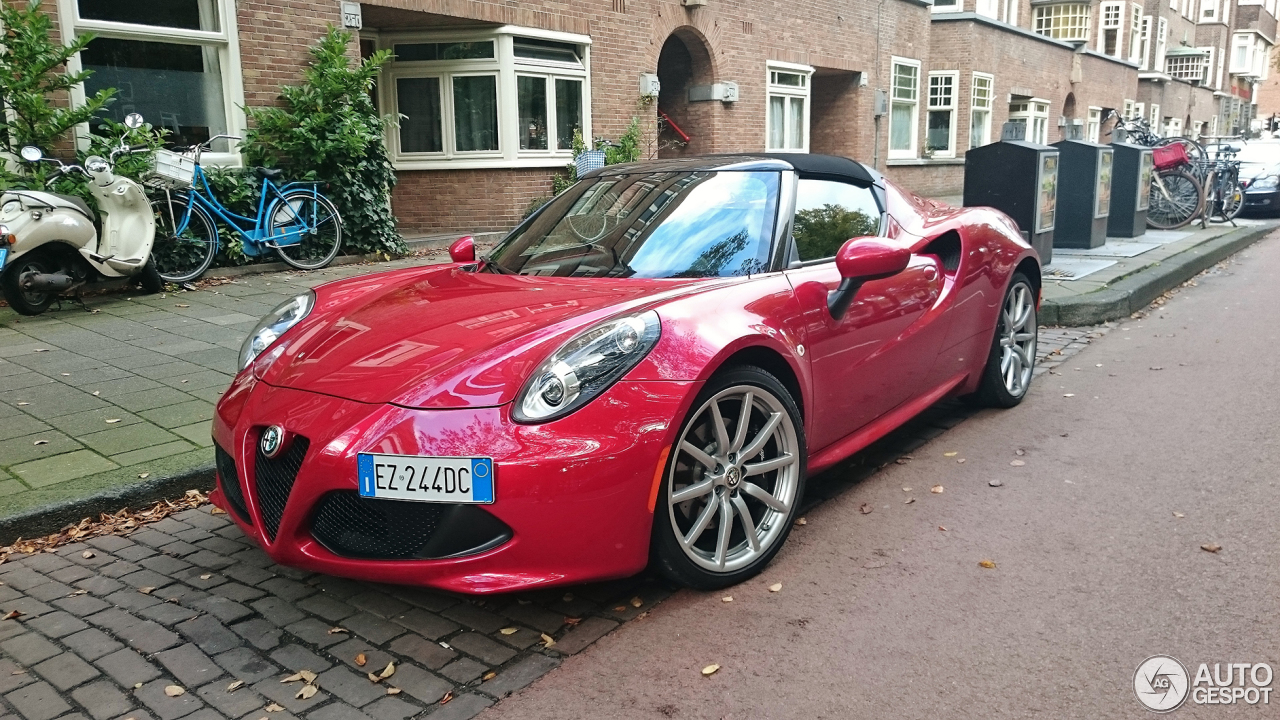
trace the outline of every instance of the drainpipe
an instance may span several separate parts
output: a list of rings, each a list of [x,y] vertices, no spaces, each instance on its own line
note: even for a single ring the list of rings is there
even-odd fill
[[[880,171],[880,144],[881,116],[875,113],[875,94],[881,87],[881,39],[882,13],[885,0],[880,0],[877,9],[876,38],[875,71],[876,82],[872,92],[874,131],[873,159],[873,168]]]

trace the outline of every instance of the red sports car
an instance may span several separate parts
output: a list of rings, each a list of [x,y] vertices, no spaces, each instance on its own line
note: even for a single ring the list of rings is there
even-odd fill
[[[483,593],[623,577],[651,563],[679,583],[698,588],[724,587],[759,573],[787,540],[808,477],[849,456],[945,396],[969,396],[987,405],[1013,407],[1027,393],[1035,353],[1040,271],[1037,257],[1008,216],[987,208],[958,209],[921,199],[853,160],[821,155],[761,154],[652,161],[594,170],[517,227],[487,256],[476,258],[468,238],[453,245],[449,264],[393,271],[325,284],[280,306],[263,320],[243,345],[241,371],[218,405],[213,425],[219,484],[212,498],[279,563],[354,578]]]

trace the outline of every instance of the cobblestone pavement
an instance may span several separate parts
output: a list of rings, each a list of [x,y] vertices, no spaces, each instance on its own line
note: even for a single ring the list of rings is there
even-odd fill
[[[0,516],[9,516],[25,509],[137,482],[142,472],[154,477],[213,463],[209,425],[215,403],[236,372],[239,347],[250,329],[273,307],[309,287],[335,279],[447,260],[438,250],[391,262],[341,266],[314,272],[281,272],[241,277],[222,285],[197,290],[133,296],[114,292],[85,298],[85,308],[66,300],[60,309],[32,318],[19,316],[7,307],[0,307]]]
[[[558,666],[561,657],[577,653],[625,621],[643,618],[672,591],[664,584],[643,576],[619,582],[481,599],[467,598],[428,590],[354,582],[276,566],[225,517],[204,508],[185,511],[125,536],[108,536],[0,563],[0,611],[23,613],[0,622],[0,720],[236,720],[399,720],[428,714],[432,719],[468,718]],[[836,495],[967,418],[973,411],[953,402],[938,405],[846,463],[813,479],[807,501],[810,506]],[[1042,329],[1039,373],[1050,371],[1109,327],[1086,329]],[[296,698],[301,682],[281,683],[281,679],[300,670],[315,671],[320,692],[307,700]],[[395,660],[395,674],[376,685],[365,676]],[[175,698],[165,692],[170,685],[186,691]],[[556,641],[544,648],[543,633]]]

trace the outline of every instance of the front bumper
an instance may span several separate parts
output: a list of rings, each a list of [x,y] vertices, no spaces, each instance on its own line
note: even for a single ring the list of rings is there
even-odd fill
[[[278,563],[318,572],[372,581],[431,586],[452,591],[482,593],[623,577],[639,572],[647,564],[652,515],[652,497],[658,465],[698,387],[692,382],[620,382],[576,413],[543,425],[520,425],[510,420],[510,406],[441,410],[417,410],[388,405],[373,405],[259,383],[245,372],[219,402],[212,429],[219,456],[219,486],[211,498]],[[493,457],[495,468],[495,503],[466,507],[462,521],[439,517],[431,541],[448,549],[471,547],[474,552],[442,559],[373,559],[332,552],[332,516],[325,531],[322,519],[332,498],[357,492],[356,454],[362,452],[420,455]],[[263,428],[280,424],[293,442],[269,467],[256,448]],[[477,548],[457,535],[483,518],[473,512],[488,514],[498,522],[491,546]],[[281,493],[269,473],[278,472],[293,451],[293,484]]]
[[[1280,212],[1280,190],[1245,191],[1243,212],[1252,213],[1275,213]]]

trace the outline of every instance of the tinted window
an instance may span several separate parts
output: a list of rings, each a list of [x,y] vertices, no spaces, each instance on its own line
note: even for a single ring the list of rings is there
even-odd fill
[[[805,261],[834,257],[839,248],[850,238],[877,234],[880,222],[880,211],[870,188],[862,188],[849,184],[823,180],[801,179],[798,183],[793,232],[799,259]]]
[[[529,275],[581,277],[632,277],[655,278],[741,276],[768,269],[780,178],[777,172],[702,172],[643,173],[587,179],[566,190],[527,224],[516,230],[496,249],[491,259],[503,270]]]

